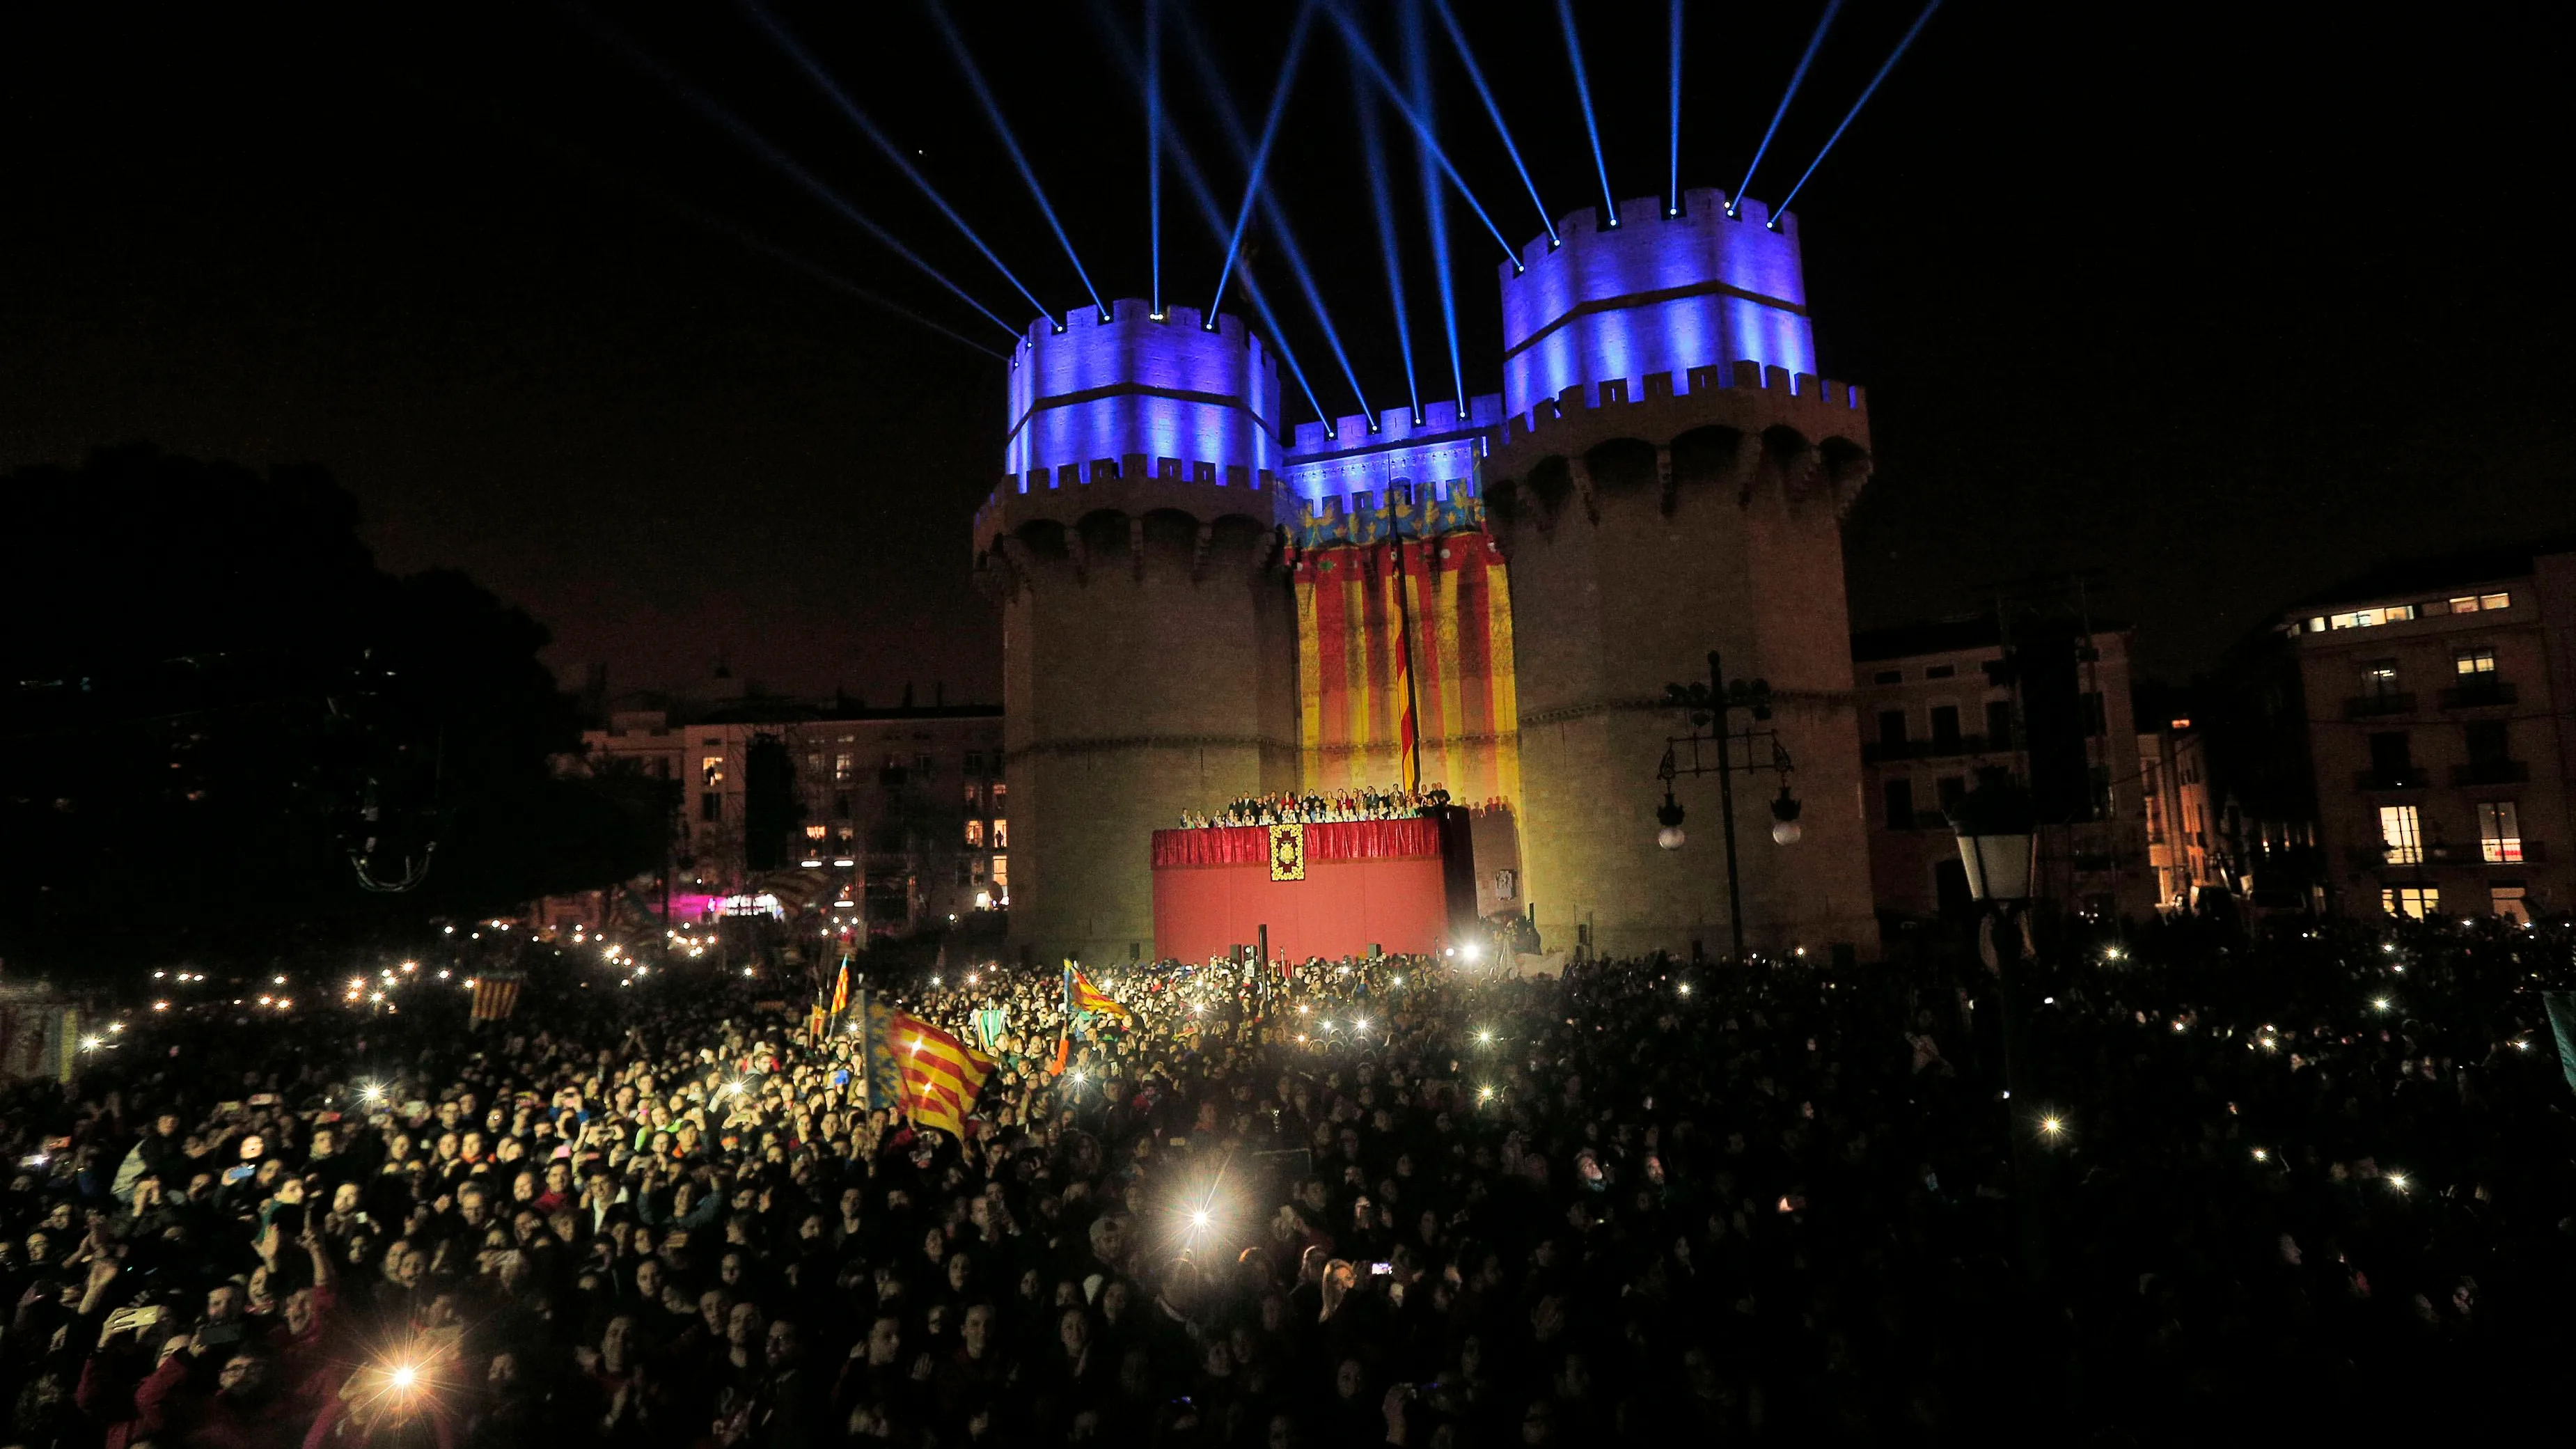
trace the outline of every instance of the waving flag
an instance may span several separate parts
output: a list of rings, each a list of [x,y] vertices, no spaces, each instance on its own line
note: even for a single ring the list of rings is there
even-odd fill
[[[887,1012],[883,1045],[899,1073],[901,1104],[916,1126],[936,1128],[963,1137],[963,1122],[995,1064],[993,1059],[939,1028],[906,1012]]]
[[[1110,1015],[1126,1020],[1132,1016],[1128,1009],[1090,984],[1071,962],[1067,961],[1064,967],[1065,1008],[1070,1013],[1088,1013]]]

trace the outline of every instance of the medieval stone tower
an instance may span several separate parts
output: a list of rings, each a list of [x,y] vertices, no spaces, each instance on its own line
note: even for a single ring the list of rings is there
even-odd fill
[[[1229,316],[1210,329],[1195,310],[1174,307],[1157,319],[1144,301],[1119,300],[1108,321],[1080,308],[1060,328],[1041,320],[1014,348],[1008,387],[1007,477],[975,519],[978,580],[1002,604],[1012,943],[1040,962],[1067,954],[1105,965],[1151,949],[1150,831],[1238,795],[1296,788],[1299,770],[1295,629],[1282,550],[1294,503],[1279,487],[1280,390],[1275,365],[1260,341]]]
[[[1728,950],[1728,908],[1716,781],[1684,778],[1676,791],[1691,816],[1688,843],[1676,852],[1657,849],[1658,760],[1688,722],[1664,702],[1665,685],[1707,679],[1706,652],[1719,650],[1729,677],[1768,680],[1772,702],[1767,739],[1734,746],[1738,762],[1773,763],[1775,741],[1791,765],[1804,839],[1782,846],[1771,838],[1774,774],[1736,776],[1736,826],[1748,947],[1755,950],[1874,948],[1840,527],[1869,472],[1868,426],[1858,389],[1817,378],[1795,222],[1745,200],[1732,217],[1717,192],[1691,191],[1677,216],[1652,199],[1623,202],[1613,226],[1585,210],[1560,223],[1561,244],[1534,243],[1502,276],[1505,429],[1480,469],[1490,528],[1509,564],[1515,637],[1525,893],[1545,943],[1614,952]]]

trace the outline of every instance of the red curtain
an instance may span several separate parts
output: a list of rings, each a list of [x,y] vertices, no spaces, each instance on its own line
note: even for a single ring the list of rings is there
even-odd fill
[[[1337,861],[1438,857],[1441,852],[1438,821],[1425,817],[1386,820],[1306,824],[1306,859],[1310,864]],[[1153,834],[1151,865],[1157,868],[1268,864],[1270,831],[1265,825],[1202,829],[1160,830]]]

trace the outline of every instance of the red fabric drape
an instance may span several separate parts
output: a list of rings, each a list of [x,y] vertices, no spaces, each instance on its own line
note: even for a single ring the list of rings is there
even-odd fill
[[[1427,816],[1403,819],[1306,824],[1306,859],[1310,864],[1336,861],[1438,857],[1440,850],[1438,823]],[[1262,826],[1159,830],[1152,838],[1152,867],[1158,868],[1267,864],[1269,857],[1269,828]]]

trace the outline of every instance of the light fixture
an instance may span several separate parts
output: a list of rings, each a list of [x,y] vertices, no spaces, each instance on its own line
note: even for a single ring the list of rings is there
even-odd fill
[[[1789,786],[1784,783],[1770,807],[1774,820],[1771,833],[1775,843],[1785,846],[1796,843],[1802,838],[1803,829],[1799,821],[1802,805],[1792,794]]]
[[[1972,899],[2014,905],[2029,899],[2036,815],[2027,794],[1999,770],[1988,772],[1976,787],[1962,796],[1949,815]]]
[[[1659,848],[1669,851],[1679,850],[1687,841],[1683,825],[1687,812],[1678,802],[1668,786],[1663,802],[1654,813],[1660,826],[1656,839]]]

